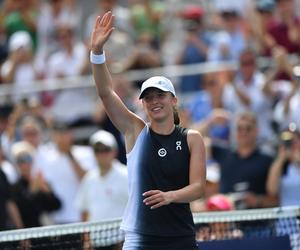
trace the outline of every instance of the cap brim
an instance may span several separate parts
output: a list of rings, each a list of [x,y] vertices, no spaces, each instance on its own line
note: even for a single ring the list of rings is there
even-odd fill
[[[154,86],[148,86],[150,87],[146,87],[140,94],[139,99],[142,99],[144,97],[146,90],[153,88],[154,89],[158,89],[164,92],[169,92],[171,93],[169,90],[161,86],[156,86],[158,87]],[[173,96],[173,93],[172,94]]]

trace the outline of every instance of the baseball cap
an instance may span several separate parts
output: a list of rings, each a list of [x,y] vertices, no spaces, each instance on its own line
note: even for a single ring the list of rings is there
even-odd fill
[[[144,92],[149,88],[156,88],[161,90],[165,92],[171,92],[176,98],[176,95],[174,87],[172,83],[168,78],[161,76],[155,76],[153,77],[152,77],[143,82],[140,93],[139,99],[142,99],[143,97]]]
[[[24,31],[19,31],[12,34],[9,40],[9,50],[11,51],[15,51],[21,48],[30,49],[32,48],[32,41],[30,36],[28,32]]]
[[[94,146],[98,143],[100,143],[106,146],[117,150],[118,146],[116,139],[115,139],[114,135],[107,131],[103,130],[100,130],[96,132],[90,137],[90,145],[93,146]]]
[[[206,204],[208,212],[209,211],[226,211],[233,210],[234,208],[232,203],[229,198],[224,195],[220,194],[217,194],[212,196],[207,200]]]
[[[182,13],[183,18],[188,19],[198,20],[203,17],[204,13],[204,11],[200,6],[196,5],[189,5],[187,6],[186,6]]]

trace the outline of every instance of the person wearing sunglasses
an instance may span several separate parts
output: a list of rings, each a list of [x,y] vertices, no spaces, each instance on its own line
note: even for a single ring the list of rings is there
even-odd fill
[[[267,194],[266,187],[267,176],[272,163],[273,158],[259,150],[257,142],[258,127],[257,122],[256,115],[249,111],[245,111],[238,114],[234,125],[235,129],[236,147],[232,149],[230,148],[223,148],[219,146],[212,146],[212,153],[215,160],[219,163],[221,172],[220,185],[220,193],[231,195],[235,202],[236,209],[242,209],[268,207],[277,205],[277,200]]]
[[[12,186],[12,195],[13,199],[16,203],[19,210],[25,227],[35,227],[43,225],[40,218],[43,213],[51,212],[56,210],[60,208],[61,204],[60,200],[54,193],[40,172],[33,176],[32,172],[33,168],[33,161],[34,149],[32,145],[25,141],[20,141],[13,144],[12,149],[12,155],[20,176],[18,181]]]
[[[128,198],[127,167],[117,160],[118,150],[118,145],[114,135],[107,131],[103,130],[99,130],[90,137],[90,145],[92,148],[96,159],[95,164],[96,166],[86,174],[81,183],[76,198],[76,205],[81,212],[81,217],[82,221],[93,221],[104,220],[122,217],[125,209]],[[93,239],[93,235],[91,235],[91,244],[93,245],[93,249],[111,250],[115,249],[119,243],[105,246],[97,246],[97,241]],[[100,238],[98,234],[96,238]]]

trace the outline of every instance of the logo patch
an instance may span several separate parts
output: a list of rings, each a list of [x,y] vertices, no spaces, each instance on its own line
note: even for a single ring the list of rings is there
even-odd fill
[[[178,150],[182,150],[181,143],[181,141],[176,141],[176,148],[177,152]]]
[[[167,152],[165,148],[162,148],[158,150],[158,155],[161,157],[165,157],[167,154]]]

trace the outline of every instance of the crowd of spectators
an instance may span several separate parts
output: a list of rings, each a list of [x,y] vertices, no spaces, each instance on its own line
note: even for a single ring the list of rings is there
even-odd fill
[[[205,198],[191,204],[193,211],[245,209],[291,205],[300,205],[298,190],[300,190],[300,68],[299,64],[300,46],[300,17],[297,12],[297,0],[189,1],[170,0],[166,1],[137,1],[97,0],[93,12],[84,16],[78,1],[72,0],[2,0],[1,4],[0,21],[0,88],[10,86],[10,94],[0,94],[0,209],[8,214],[0,213],[0,230],[51,224],[60,224],[98,219],[106,219],[122,213],[112,206],[123,207],[126,202],[126,153],[123,139],[107,116],[93,88],[83,86],[71,88],[63,85],[65,81],[91,78],[79,78],[92,74],[89,59],[89,36],[96,16],[111,10],[115,16],[115,29],[105,49],[108,65],[114,74],[113,84],[117,93],[130,110],[144,117],[138,98],[139,88],[147,76],[143,75],[133,81],[126,79],[126,73],[132,70],[144,70],[172,65],[197,65],[192,73],[184,72],[178,77],[171,77],[179,96],[183,96],[179,111],[182,126],[198,129],[204,137],[207,150],[207,186]],[[197,67],[201,69],[212,63],[227,63],[236,63],[234,68],[221,67],[213,71],[208,68],[207,73],[197,75]],[[260,64],[264,58],[267,65]],[[97,187],[100,191],[94,194]]]

